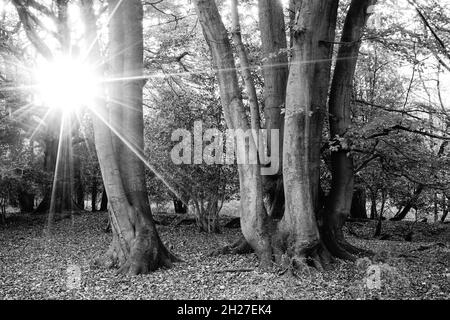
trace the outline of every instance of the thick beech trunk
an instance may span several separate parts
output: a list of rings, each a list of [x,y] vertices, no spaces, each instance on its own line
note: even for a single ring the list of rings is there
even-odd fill
[[[169,267],[176,259],[165,247],[160,239],[153,220],[145,186],[143,165],[138,156],[143,149],[143,122],[142,105],[143,39],[142,21],[143,9],[140,0],[117,1],[112,0],[108,2],[112,18],[110,24],[111,55],[121,62],[122,71],[116,64],[113,68],[116,76],[127,78],[120,82],[121,91],[110,90],[110,113],[102,99],[98,99],[93,109],[94,131],[97,153],[104,183],[108,196],[113,239],[109,249],[98,262],[103,265],[111,267],[116,266],[120,268],[118,272],[134,274],[147,273],[161,267]],[[90,57],[92,62],[102,61],[96,35],[96,24],[92,6],[92,0],[81,0],[87,33],[87,42],[91,48]],[[114,118],[114,112],[119,110],[116,98],[123,102],[121,122],[111,130],[109,126],[110,118]],[[113,133],[126,141],[121,147],[121,157],[117,156],[113,143]],[[122,162],[125,158],[129,162]]]
[[[307,1],[294,1],[295,19],[292,36],[292,50],[293,50],[287,87],[283,153],[283,173],[285,196],[285,213],[279,225],[279,232],[277,236],[278,245],[283,253],[284,249],[295,261],[306,262],[310,259],[318,269],[328,264],[329,258],[322,245],[314,208],[318,192],[313,194],[313,186],[315,182],[311,181],[311,152],[314,147],[320,150],[320,144],[312,144],[311,132],[315,131],[317,118],[312,116],[317,108],[324,108],[315,103],[320,99],[314,96],[318,93],[317,83],[318,71],[321,66],[316,61],[317,57],[324,54],[320,42],[329,40],[330,22],[334,20],[334,15],[337,8],[337,2],[329,1]]]
[[[344,143],[346,134],[351,125],[351,97],[355,70],[364,28],[369,14],[368,7],[374,4],[375,0],[352,0],[345,22],[338,54],[330,93],[329,106],[330,138],[339,143],[339,149],[331,153],[331,164],[332,180],[330,193],[324,216],[323,236],[327,247],[333,255],[344,259],[355,260],[352,254],[358,251],[345,241],[342,228],[350,213],[352,200],[354,181],[354,175],[353,160],[346,143]]]
[[[321,190],[320,183],[321,149],[324,121],[327,111],[327,105],[331,74],[331,69],[332,61],[337,17],[338,5],[339,1],[335,0],[328,1],[323,9],[325,17],[316,28],[316,32],[318,33],[319,45],[315,58],[315,71],[311,113],[309,137],[310,143],[309,153],[311,193],[313,201],[313,206],[316,216],[319,220],[319,225],[323,224],[321,216],[325,202],[321,202],[320,191]]]
[[[262,47],[264,86],[264,105],[265,127],[269,132],[273,129],[282,131],[284,123],[284,118],[281,112],[285,105],[287,80],[288,76],[288,67],[286,29],[282,4],[279,0],[258,0],[259,14],[259,23]],[[282,148],[283,138],[282,132],[280,132],[280,148]],[[282,171],[280,162],[280,173]]]

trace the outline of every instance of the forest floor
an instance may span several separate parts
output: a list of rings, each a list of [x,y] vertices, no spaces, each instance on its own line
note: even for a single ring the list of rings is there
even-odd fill
[[[264,272],[257,269],[257,260],[254,254],[210,257],[208,252],[230,243],[239,237],[240,230],[223,228],[221,234],[213,235],[198,233],[194,225],[158,225],[162,240],[185,262],[175,264],[173,268],[135,277],[115,275],[115,271],[96,268],[92,263],[93,259],[104,252],[112,236],[104,232],[107,217],[105,213],[84,213],[56,222],[52,239],[44,236],[45,217],[19,216],[12,218],[6,226],[0,226],[0,299],[450,299],[450,225],[404,222],[383,222],[382,240],[373,238],[376,221],[347,223],[348,241],[360,247],[372,250],[377,254],[369,260],[361,259],[356,262],[337,261],[330,271],[320,272],[307,268],[300,273]],[[376,275],[379,270],[380,282],[369,282],[371,271]],[[71,275],[81,272],[80,282],[70,282]],[[412,230],[412,241],[405,241],[404,237]],[[165,216],[155,216],[161,220]],[[224,218],[222,224],[226,222],[228,218]]]

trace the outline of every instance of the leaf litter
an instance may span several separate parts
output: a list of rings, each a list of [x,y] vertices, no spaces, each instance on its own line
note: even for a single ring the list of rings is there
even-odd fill
[[[6,226],[0,227],[0,299],[192,299],[366,299],[450,299],[450,225],[422,223],[414,226],[415,234],[412,242],[400,240],[405,231],[411,229],[411,222],[385,222],[383,228],[386,240],[372,238],[376,221],[348,223],[351,232],[347,237],[352,244],[375,252],[375,257],[359,259],[355,262],[336,261],[330,270],[321,273],[311,269],[296,276],[288,273],[266,272],[258,269],[256,255],[225,255],[214,257],[207,255],[213,250],[238,240],[240,230],[223,228],[221,234],[198,233],[194,225],[164,226],[158,224],[158,230],[167,247],[184,261],[169,269],[161,269],[147,275],[131,276],[116,275],[115,271],[94,267],[93,260],[104,252],[110,243],[111,235],[103,232],[107,218],[105,213],[83,213],[55,223],[53,235],[50,239],[44,235],[45,217],[28,217],[18,218]]]

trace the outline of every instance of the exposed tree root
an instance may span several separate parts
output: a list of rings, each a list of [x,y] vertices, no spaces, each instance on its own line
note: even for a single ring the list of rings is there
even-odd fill
[[[159,239],[157,241],[157,245],[150,246],[145,242],[149,240],[141,240],[135,239],[131,248],[131,252],[120,246],[117,239],[113,239],[110,247],[105,254],[95,260],[95,264],[98,266],[110,269],[117,268],[117,274],[123,274],[134,275],[145,274],[160,268],[171,268],[175,262],[182,262],[182,260],[175,256],[163,246]]]
[[[310,273],[310,267],[320,272],[331,269],[331,264],[335,262],[334,258],[328,251],[324,245],[320,242],[296,251],[289,249],[278,258],[276,264],[282,270],[277,274],[282,275],[288,272],[290,275],[297,276],[304,273]]]
[[[352,261],[356,261],[357,256],[372,256],[374,253],[371,251],[356,247],[350,244],[345,238],[341,228],[338,226],[327,226],[323,226],[321,231],[323,242],[326,247],[333,256],[340,259]]]
[[[175,262],[181,262],[181,260],[167,250],[158,238],[158,244],[155,246],[141,245],[138,240],[135,241],[138,242],[132,246],[130,255],[126,262],[122,265],[120,267],[117,272],[119,274],[126,274],[133,275],[146,274],[161,268],[166,269],[171,268]]]
[[[332,255],[337,258],[345,260],[354,261],[357,259],[355,255],[351,253],[346,249],[335,239],[326,237],[325,239],[324,237],[324,242],[327,248]]]
[[[236,218],[234,218],[228,222],[224,225],[224,228],[235,229],[239,228],[241,227],[240,222],[240,218],[238,217]]]
[[[311,267],[319,271],[330,270],[336,258],[351,261],[356,261],[359,256],[372,256],[375,254],[371,251],[356,247],[346,241],[342,232],[322,232],[322,242],[300,249],[293,250],[282,246],[273,244],[274,258],[275,263],[274,266],[278,265],[281,269],[281,275],[290,270],[297,272],[306,266]],[[254,252],[243,236],[239,240],[232,244],[210,252],[208,256],[215,256],[229,254],[246,254]],[[260,268],[266,268],[269,266],[260,266]],[[279,243],[282,243],[281,239],[277,239]]]
[[[210,256],[216,256],[229,254],[233,255],[240,254],[248,254],[253,252],[252,248],[248,243],[243,236],[239,239],[239,240],[232,244],[218,249],[213,251],[208,254]]]
[[[372,251],[357,247],[349,243],[344,239],[345,240],[341,240],[339,244],[342,247],[350,253],[354,255],[361,256],[373,256],[374,254],[374,252]]]

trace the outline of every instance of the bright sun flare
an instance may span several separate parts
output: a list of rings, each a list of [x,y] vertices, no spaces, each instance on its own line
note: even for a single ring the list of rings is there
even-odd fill
[[[71,112],[81,107],[88,106],[92,103],[97,93],[97,80],[94,73],[88,65],[80,61],[71,58],[63,57],[55,60],[49,63],[44,63],[37,68],[35,75],[37,83],[37,93],[36,100],[41,104],[49,107],[55,109],[63,110],[65,112]]]

